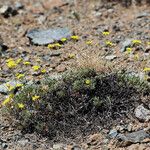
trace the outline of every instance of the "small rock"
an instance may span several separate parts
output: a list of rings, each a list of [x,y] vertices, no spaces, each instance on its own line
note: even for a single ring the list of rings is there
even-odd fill
[[[50,56],[60,56],[62,53],[62,51],[58,50],[54,50],[56,51],[51,51]]]
[[[116,58],[118,57],[115,55],[110,55],[105,57],[106,59],[111,61],[115,59]]]
[[[27,139],[22,139],[17,142],[21,145],[24,146],[30,141]]]
[[[130,133],[132,130],[132,124],[130,124],[127,126],[127,129]]]
[[[132,42],[132,39],[127,39],[121,44],[121,47],[120,51],[122,52],[126,51],[126,48],[130,46]]]
[[[56,67],[56,71],[60,73],[61,72],[67,71],[65,70],[67,69],[65,65],[60,65]]]
[[[15,7],[18,11],[18,9],[23,9],[24,7],[24,5],[20,2],[15,2]]]
[[[150,119],[150,110],[149,110],[145,108],[144,107],[143,105],[139,105],[135,110],[135,115],[139,120],[144,121],[149,121]]]
[[[68,38],[72,35],[71,31],[67,28],[57,28],[53,29],[46,29],[48,30],[36,29],[30,30],[27,34],[27,36],[30,40],[31,38],[31,42],[34,44],[39,45],[45,45],[55,42],[53,41],[58,41],[62,39],[60,38]]]
[[[1,147],[2,145],[2,149],[5,149],[9,146],[5,143],[2,143]]]
[[[123,141],[122,146],[126,146],[131,144],[134,143],[139,143],[143,141],[144,139],[149,138],[150,138],[150,134],[146,133],[144,130],[141,130],[127,134],[126,135],[122,134],[117,135],[117,139],[120,141],[121,139],[122,143]]]
[[[54,144],[53,146],[53,150],[65,150],[63,149],[67,146],[61,143],[57,143],[59,144]]]
[[[108,135],[110,138],[115,138],[116,137],[118,133],[116,129],[112,129],[112,131],[111,129]]]
[[[43,15],[40,15],[37,19],[38,23],[41,24],[42,24],[46,21],[47,17]]]

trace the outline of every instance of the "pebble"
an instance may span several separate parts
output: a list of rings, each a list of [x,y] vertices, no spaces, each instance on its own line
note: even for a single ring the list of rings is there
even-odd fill
[[[116,58],[118,57],[115,55],[109,55],[105,57],[106,59],[111,61],[115,59]]]
[[[120,51],[122,52],[126,51],[126,48],[130,46],[132,41],[132,39],[125,39],[125,41],[121,44],[121,48]]]
[[[111,129],[108,135],[110,138],[115,138],[116,137],[118,133],[116,129],[112,129],[112,131]]]
[[[138,106],[135,110],[135,116],[141,121],[149,121],[150,119],[150,110],[149,110],[145,108],[144,107],[142,104]]]

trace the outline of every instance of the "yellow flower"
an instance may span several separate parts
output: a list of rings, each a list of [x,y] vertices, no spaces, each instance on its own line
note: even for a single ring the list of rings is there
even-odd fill
[[[32,97],[32,100],[35,101],[39,99],[41,97],[36,95]]]
[[[61,40],[62,42],[66,42],[68,40],[66,38],[62,38]]]
[[[34,66],[32,67],[34,71],[38,71],[40,68],[40,66]]]
[[[138,45],[142,43],[141,40],[133,40],[132,42],[133,44],[137,44]]]
[[[46,69],[42,69],[41,72],[42,73],[46,73]]]
[[[148,67],[144,68],[145,73],[146,71],[150,71],[150,68],[146,68]]]
[[[26,75],[22,74],[17,74],[16,78],[17,76],[17,79],[20,79],[24,77]]]
[[[109,31],[105,31],[101,33],[104,35],[105,35],[105,36],[110,34],[110,32]]]
[[[91,41],[86,41],[87,46],[88,45],[92,45],[93,42]]]
[[[88,86],[91,82],[92,81],[87,79],[85,82]]]
[[[13,59],[9,59],[8,61],[7,59],[7,66],[10,68],[15,68],[17,66],[17,62],[16,64],[15,61]]]
[[[58,43],[55,43],[54,46],[57,47],[62,47],[62,45]]]
[[[56,48],[55,47],[55,45],[53,44],[48,44],[47,48],[48,47],[50,49]]]
[[[22,87],[24,85],[20,83],[18,83],[17,82],[16,87]]]
[[[13,97],[13,95],[9,95],[2,103],[3,106],[7,105],[11,100]]]
[[[147,42],[147,45],[150,45],[150,42]]]
[[[75,56],[75,54],[69,54],[68,58],[69,57],[71,59],[73,59]]]
[[[25,107],[23,103],[17,103],[18,107],[18,108],[23,109]]]
[[[113,46],[114,45],[111,41],[107,41],[104,43],[108,46]]]
[[[133,48],[127,47],[126,49],[126,53],[129,54],[131,53],[132,49]]]
[[[28,61],[23,62],[24,65],[28,65],[32,64]]]
[[[72,38],[71,39],[75,40],[79,40],[79,36],[75,35],[70,37]]]
[[[16,60],[16,63],[19,64],[22,60],[22,58],[20,58]]]
[[[8,83],[5,84],[10,92],[11,91],[14,89],[14,86],[13,86]]]

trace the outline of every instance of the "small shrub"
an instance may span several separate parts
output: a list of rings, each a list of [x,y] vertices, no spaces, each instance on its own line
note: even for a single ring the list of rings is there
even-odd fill
[[[124,73],[110,73],[112,74],[97,73],[93,70],[89,69],[82,69],[74,72],[66,73],[62,78],[57,80],[53,79],[47,79],[39,85],[34,84],[28,86],[24,88],[15,96],[10,108],[9,112],[19,120],[21,129],[24,133],[29,132],[36,132],[44,136],[47,136],[51,139],[59,140],[63,137],[74,138],[80,134],[87,135],[92,132],[96,132],[99,130],[98,126],[102,126],[108,128],[114,123],[124,118],[127,114],[132,112],[136,105],[136,104],[141,103],[141,99],[144,92],[150,93],[150,89],[148,85],[142,82],[137,78],[129,76]],[[25,107],[21,109],[17,107],[17,103],[23,103]],[[37,98],[33,100],[33,96]]]

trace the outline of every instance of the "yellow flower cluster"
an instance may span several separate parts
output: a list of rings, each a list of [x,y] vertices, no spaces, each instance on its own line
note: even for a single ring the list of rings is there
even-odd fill
[[[92,45],[93,41],[89,40],[90,41],[86,41],[87,46],[88,45]]]
[[[61,48],[63,46],[59,43],[56,43],[52,44],[48,44],[48,48],[51,49],[57,48]]]
[[[106,46],[110,46],[110,47],[114,45],[111,41],[105,41]]]
[[[110,34],[110,32],[109,31],[105,31],[101,33],[106,36]]]
[[[142,43],[141,40],[133,40],[132,43],[135,44],[140,45]]]
[[[32,100],[35,101],[39,99],[41,97],[36,95],[34,96],[32,96]]]
[[[11,58],[5,61],[8,63],[6,63],[9,68],[15,68],[17,65],[17,63]]]
[[[72,38],[71,39],[75,40],[79,40],[79,36],[75,35],[70,37]]]

